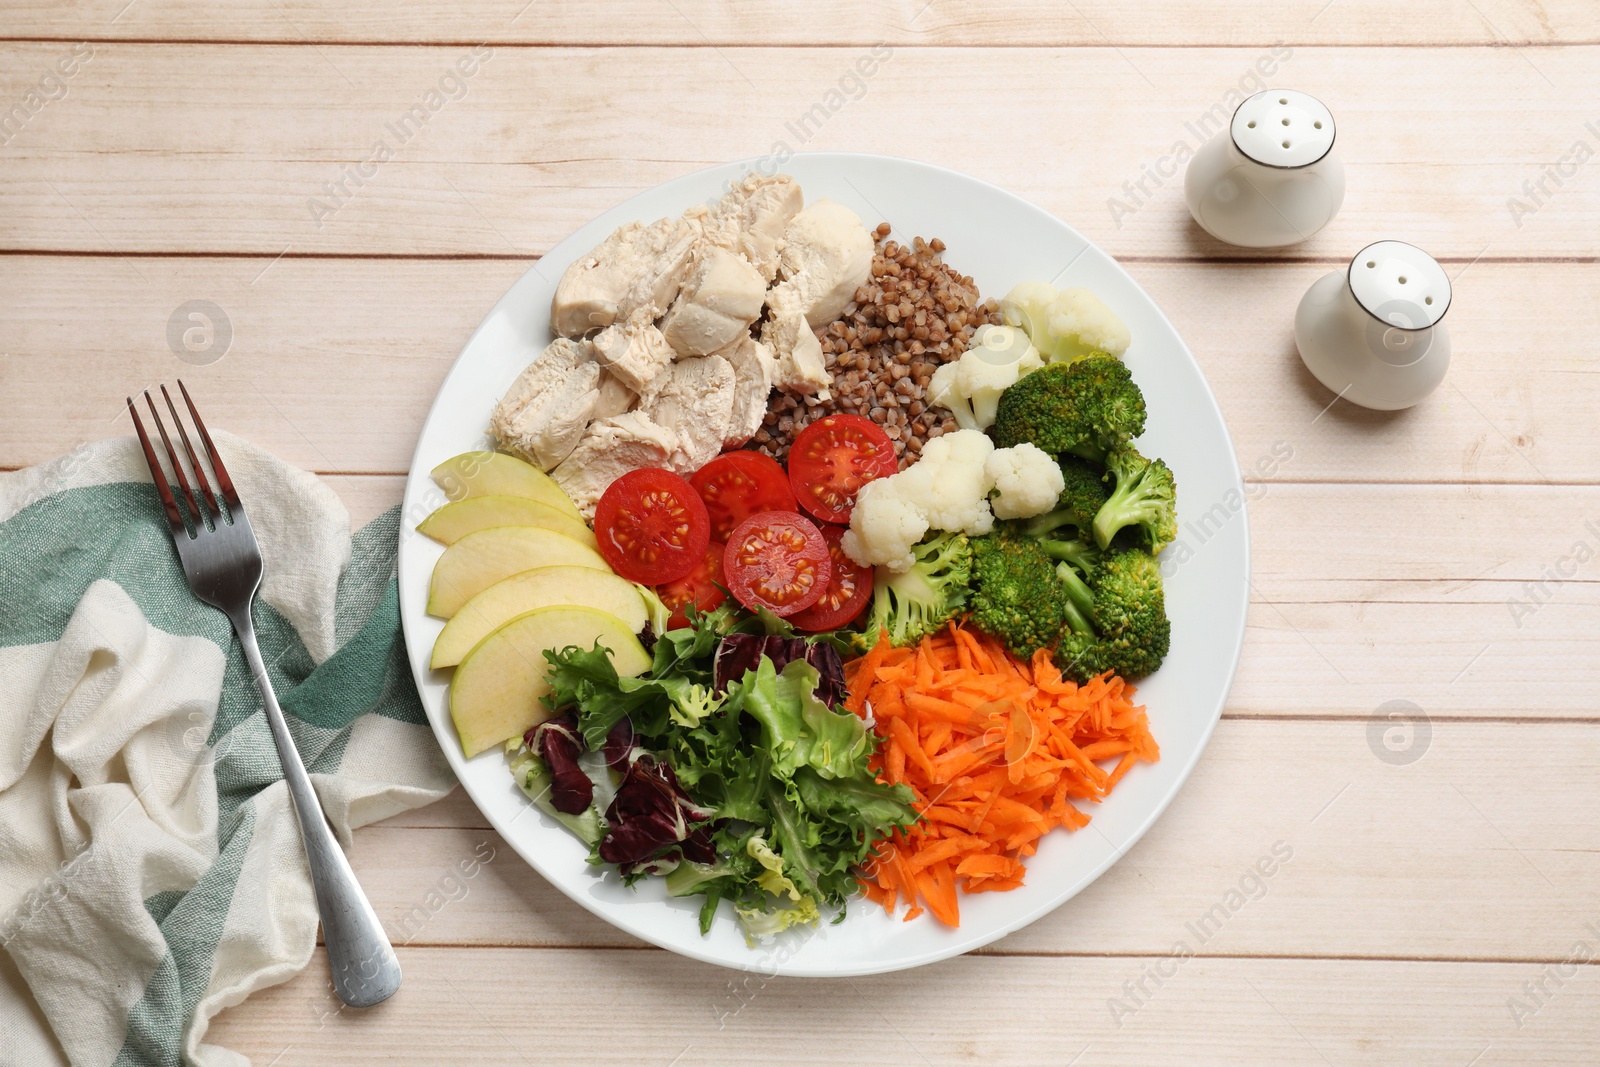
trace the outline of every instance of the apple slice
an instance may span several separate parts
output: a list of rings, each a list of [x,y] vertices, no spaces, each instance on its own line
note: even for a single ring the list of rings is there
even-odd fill
[[[523,571],[543,566],[575,566],[610,572],[610,568],[597,551],[572,539],[544,528],[523,526],[500,526],[467,534],[446,549],[434,567],[427,612],[449,619],[470,599],[497,582]]]
[[[486,636],[512,618],[538,608],[562,605],[590,607],[619,618],[634,634],[642,630],[648,618],[645,602],[634,584],[614,574],[576,566],[551,566],[525,571],[491,585],[463,605],[449,621],[434,644],[431,666],[435,669],[456,665]]]
[[[555,714],[540,702],[549,689],[547,651],[575,645],[588,650],[598,641],[608,651],[619,676],[637,677],[651,666],[651,657],[626,623],[608,613],[585,607],[564,605],[540,608],[515,617],[480,641],[459,665],[450,687],[450,712],[467,758],[523,733]]]
[[[451,501],[491,495],[507,495],[523,497],[549,505],[581,521],[581,516],[564,491],[542,470],[517,458],[497,452],[475,451],[458,455],[437,466],[430,474]]]
[[[440,507],[418,525],[417,531],[448,546],[473,531],[501,526],[532,526],[546,528],[592,547],[596,546],[596,537],[586,524],[551,506],[529,498],[509,495],[487,495],[458,500]]]

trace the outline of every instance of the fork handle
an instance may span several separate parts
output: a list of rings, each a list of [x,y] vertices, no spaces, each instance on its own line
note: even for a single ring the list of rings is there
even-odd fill
[[[259,650],[248,604],[240,610],[228,613],[261,694],[297,817],[314,887],[334,989],[343,1003],[353,1007],[369,1007],[386,999],[399,988],[402,972],[389,940],[328,823],[278,703]]]

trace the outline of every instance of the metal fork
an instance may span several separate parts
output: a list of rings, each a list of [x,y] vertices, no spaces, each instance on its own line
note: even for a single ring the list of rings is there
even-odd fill
[[[188,509],[187,523],[131,397],[126,401],[165,512],[186,578],[196,597],[228,615],[259,689],[299,824],[313,882],[334,989],[345,1005],[368,1007],[389,998],[400,986],[401,971],[391,944],[328,823],[290,733],[263,663],[253,627],[251,607],[263,574],[262,557],[245,510],[219,454],[181,379],[178,384],[215,476],[218,490],[215,494],[165,385],[159,387],[193,472],[204,507],[200,505],[148,389],[143,393]]]

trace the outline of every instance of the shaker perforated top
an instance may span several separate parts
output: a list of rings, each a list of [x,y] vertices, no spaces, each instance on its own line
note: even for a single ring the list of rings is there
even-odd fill
[[[1348,270],[1350,290],[1359,304],[1382,323],[1405,330],[1421,330],[1437,324],[1448,309],[1452,293],[1450,279],[1442,267],[1425,251],[1407,243],[1393,240],[1374,243],[1361,250],[1352,260]]]
[[[1335,125],[1331,113],[1321,101],[1307,93],[1290,90],[1272,89],[1257,93],[1246,99],[1235,112],[1231,124],[1232,140],[1245,156],[1264,165],[1281,168],[1298,168],[1314,164],[1327,155],[1335,139]]]

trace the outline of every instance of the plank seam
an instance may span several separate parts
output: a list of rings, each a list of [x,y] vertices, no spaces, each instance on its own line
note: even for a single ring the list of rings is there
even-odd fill
[[[450,261],[487,261],[538,262],[543,254],[450,252],[432,253],[338,252],[205,251],[168,249],[117,251],[60,248],[0,247],[0,257],[191,259],[373,260],[378,261],[411,260],[421,262]],[[1232,255],[1193,256],[1126,254],[1113,257],[1120,263],[1171,265],[1345,265],[1349,259],[1335,256],[1288,256]],[[1600,255],[1576,256],[1456,256],[1441,255],[1433,257],[1441,264],[1538,265],[1587,265],[1600,262]],[[504,165],[530,165],[525,162]]]
[[[1239,953],[1195,952],[1192,959],[1416,964],[1461,964],[1513,966],[1573,963],[1600,968],[1600,959],[1576,960],[1569,955],[1551,956],[1507,956],[1477,957],[1436,954],[1426,955],[1397,955],[1342,953]],[[585,951],[652,952],[668,954],[668,950],[648,944],[522,944],[507,942],[440,942],[409,942],[396,948],[408,950],[459,951],[466,949],[505,949],[523,951]],[[963,955],[992,958],[1076,959],[1132,960],[1169,958],[1170,952],[1106,952],[1031,950],[1012,950],[980,948]]]
[[[399,48],[468,48],[484,44],[495,48],[620,50],[675,49],[710,51],[727,48],[827,51],[864,48],[874,44],[874,40],[794,43],[752,40],[639,42],[620,42],[605,40],[542,40],[504,41],[475,38],[456,40],[341,39],[325,38],[228,38],[0,35],[0,44],[122,44],[138,46],[169,46]],[[1600,47],[1600,39],[1557,41],[1491,39],[1450,42],[1324,41],[1170,42],[1111,41],[1101,37],[1095,40],[1042,43],[1002,41],[968,44],[933,41],[891,41],[892,48],[964,50],[1012,49],[1057,50],[1178,50],[1182,49],[1255,50],[1270,48],[1391,50],[1396,49],[1548,49]]]

